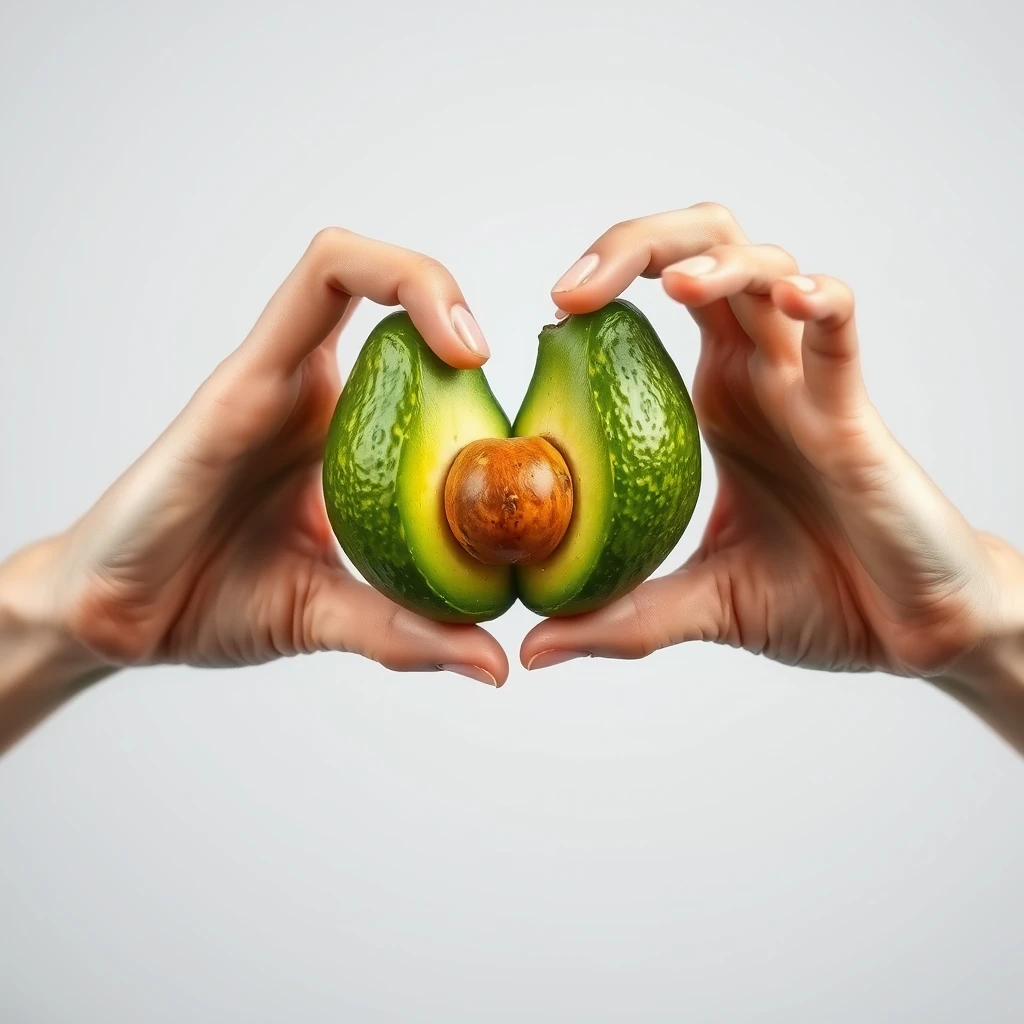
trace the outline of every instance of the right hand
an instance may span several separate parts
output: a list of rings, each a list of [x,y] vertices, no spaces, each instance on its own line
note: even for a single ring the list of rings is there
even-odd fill
[[[580,654],[619,658],[638,658],[672,644],[698,639],[733,645],[794,665],[838,671],[880,670],[910,676],[955,679],[992,646],[1024,634],[1024,559],[1004,542],[976,532],[892,436],[868,398],[861,372],[851,290],[831,276],[801,276],[795,259],[779,247],[750,244],[730,212],[712,203],[620,224],[601,236],[552,294],[557,306],[571,314],[597,310],[639,276],[660,277],[666,292],[687,308],[701,329],[701,351],[692,389],[698,421],[717,468],[718,495],[696,553],[675,573],[648,581],[619,601],[592,614],[538,624],[522,644],[523,663],[540,667]]]

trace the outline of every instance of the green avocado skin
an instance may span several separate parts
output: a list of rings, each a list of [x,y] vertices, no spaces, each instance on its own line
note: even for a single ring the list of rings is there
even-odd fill
[[[330,523],[344,551],[367,582],[400,605],[438,620],[458,622],[482,621],[500,616],[516,599],[511,579],[504,593],[477,598],[441,593],[416,559],[407,540],[405,517],[409,512],[401,491],[404,455],[424,413],[424,387],[442,394],[451,389],[455,374],[477,375],[468,379],[482,401],[492,403],[507,432],[507,424],[480,370],[455,370],[443,363],[428,347],[404,311],[387,316],[374,328],[359,354],[336,407],[328,433],[323,469],[324,497]],[[439,498],[438,514],[444,514]]]
[[[631,590],[661,564],[682,536],[696,506],[701,480],[701,455],[697,422],[692,402],[677,368],[647,318],[631,302],[616,300],[596,312],[573,316],[541,333],[535,374],[513,429],[513,435],[535,433],[539,418],[531,412],[538,392],[558,386],[557,371],[586,376],[574,393],[581,407],[573,410],[579,435],[553,438],[571,459],[579,445],[598,445],[598,456],[606,458],[610,482],[604,508],[582,507],[576,512],[583,516],[602,515],[605,521],[585,570],[555,600],[535,601],[520,575],[519,597],[532,611],[545,616],[573,615],[598,608]]]
[[[439,621],[478,622],[500,617],[518,597],[531,610],[546,617],[571,615],[597,609],[633,589],[665,560],[690,522],[701,486],[701,455],[695,412],[678,370],[645,316],[629,302],[618,300],[591,314],[574,315],[542,331],[533,378],[514,425],[510,426],[480,370],[454,370],[432,353],[405,312],[391,313],[372,330],[341,393],[328,433],[323,469],[324,498],[331,525],[348,558],[369,584],[402,606]],[[567,537],[546,562],[512,571],[482,565],[461,550],[447,526],[443,508],[444,477],[459,448],[475,438],[511,436],[546,436],[562,451],[573,475],[577,499]]]

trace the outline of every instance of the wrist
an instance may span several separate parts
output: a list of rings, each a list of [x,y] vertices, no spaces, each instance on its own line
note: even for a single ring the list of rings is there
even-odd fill
[[[0,565],[0,752],[66,700],[85,687],[116,670],[77,641],[62,616],[60,559],[61,539],[57,537],[36,543],[17,552]]]
[[[979,538],[989,558],[993,577],[991,608],[987,615],[981,641],[949,668],[935,683],[974,711],[1024,754],[1024,556],[999,538],[982,533]]]

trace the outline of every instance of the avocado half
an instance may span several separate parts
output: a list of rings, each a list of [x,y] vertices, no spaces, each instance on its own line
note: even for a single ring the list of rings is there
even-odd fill
[[[329,429],[323,469],[324,497],[331,525],[345,553],[366,580],[397,603],[438,620],[473,622],[497,618],[515,602],[514,582],[509,568],[484,565],[465,552],[452,535],[444,512],[444,488],[447,471],[461,447],[480,438],[509,437],[510,425],[480,369],[457,370],[442,362],[425,343],[405,311],[390,314],[372,330],[343,389]]]
[[[677,368],[645,316],[632,303],[620,299],[591,314],[574,315],[541,331],[535,374],[512,427],[479,370],[454,370],[432,353],[404,311],[387,316],[371,333],[342,392],[328,434],[324,465],[324,496],[332,527],[347,556],[368,582],[400,604],[434,619],[469,622],[497,618],[519,597],[530,610],[543,615],[569,615],[595,609],[628,592],[658,567],[678,541],[692,516],[701,485],[700,439],[692,403]],[[541,563],[514,568],[479,563],[456,542],[444,512],[444,482],[457,453],[472,440],[540,435],[560,450],[572,477],[574,501],[571,523],[556,551]]]
[[[700,489],[701,461],[697,422],[690,398],[676,366],[647,319],[632,303],[618,300],[591,314],[570,316],[557,325],[543,328],[534,375],[512,430],[516,436],[545,436],[564,454],[573,480],[575,513],[562,543],[544,563],[519,570],[518,593],[525,606],[541,615],[579,614],[610,602],[643,581],[668,556],[690,521]]]

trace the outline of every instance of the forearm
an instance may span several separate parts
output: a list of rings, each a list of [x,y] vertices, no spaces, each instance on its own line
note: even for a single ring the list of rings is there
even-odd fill
[[[35,544],[16,553],[0,565],[0,754],[7,749],[78,691],[114,671],[89,652],[70,635],[58,613],[60,581],[56,571],[56,541],[50,540]]]

